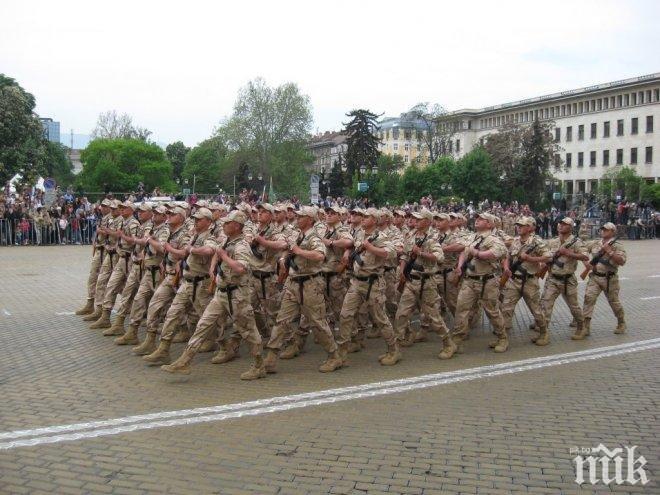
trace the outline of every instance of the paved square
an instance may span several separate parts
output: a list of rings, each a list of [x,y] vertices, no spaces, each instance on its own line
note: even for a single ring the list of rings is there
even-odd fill
[[[660,366],[658,347],[642,350],[633,343],[659,338],[660,267],[657,241],[626,243],[630,261],[621,271],[622,298],[627,315],[629,333],[620,336],[612,334],[616,321],[603,298],[599,302],[588,341],[571,342],[570,316],[562,301],[557,303],[551,327],[552,344],[542,349],[529,344],[529,313],[519,308],[510,351],[499,356],[486,349],[491,331],[486,323],[467,344],[465,353],[446,363],[435,358],[441,343],[436,339],[404,350],[404,360],[396,367],[382,368],[375,358],[384,349],[381,340],[369,340],[367,351],[351,356],[351,366],[328,375],[315,371],[324,353],[309,341],[305,355],[281,364],[279,373],[257,382],[241,382],[238,375],[248,367],[247,351],[239,361],[220,366],[210,364],[208,355],[198,356],[191,376],[176,378],[146,366],[125,347],[118,347],[71,314],[83,300],[90,247],[0,248],[0,348],[0,493],[606,493],[658,493]],[[649,485],[576,485],[572,447],[595,447],[601,442],[610,448],[637,445],[637,454],[646,457]],[[404,379],[408,390],[389,393],[392,384],[358,388],[360,398],[328,400],[303,404],[291,395]],[[99,425],[17,436],[16,431],[107,420],[154,413],[156,418],[127,421],[131,424],[164,424],[109,435],[119,425]],[[564,365],[550,358],[518,371],[505,363],[566,354]],[[259,408],[245,402],[287,396],[279,404],[296,404],[269,412],[270,402]],[[62,435],[61,441],[11,446],[12,441]],[[625,352],[609,356],[596,349],[615,347],[631,343]],[[442,374],[425,382],[411,378],[430,374]],[[197,408],[230,405],[234,406],[200,412]],[[161,413],[186,410],[173,419]],[[577,360],[573,353],[585,350],[584,360]],[[65,435],[82,435],[76,441]]]

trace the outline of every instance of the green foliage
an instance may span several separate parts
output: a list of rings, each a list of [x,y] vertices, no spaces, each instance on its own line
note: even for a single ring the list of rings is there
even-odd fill
[[[174,191],[176,187],[172,180],[172,165],[168,162],[162,149],[157,145],[138,139],[98,139],[91,142],[81,155],[83,170],[76,179],[78,188],[88,192],[107,191],[128,192],[136,190],[139,182],[143,182],[147,191],[157,187],[165,191]]]
[[[451,191],[453,177],[456,167],[456,163],[452,157],[442,156],[435,163],[424,167],[413,165],[407,168],[402,175],[398,185],[399,194],[398,194],[400,201],[417,202],[423,196],[431,195],[436,199],[449,196]]]
[[[36,102],[34,96],[27,92],[13,79],[0,73],[0,184],[4,184],[16,174],[21,174],[23,184],[33,184],[39,175],[43,173],[46,154],[45,141],[41,124],[34,112]]]
[[[601,190],[604,195],[612,197],[613,192],[622,191],[625,198],[631,201],[639,201],[645,187],[644,179],[637,174],[635,170],[630,167],[617,167],[607,171],[602,178],[611,180],[611,182],[604,180]]]
[[[478,202],[487,199],[491,200],[498,199],[500,190],[498,177],[496,171],[492,165],[490,156],[483,147],[476,147],[465,155],[457,162],[452,175],[452,184],[454,193],[466,201]]]
[[[310,189],[309,184],[310,177],[305,168],[305,164],[311,162],[312,158],[303,143],[289,141],[280,144],[274,147],[270,163],[270,170],[272,177],[274,187],[279,195],[289,197],[296,196],[299,200],[308,202]]]
[[[187,188],[192,190],[194,181],[195,188],[195,192],[204,193],[212,193],[217,192],[216,184],[222,187],[227,187],[226,181],[221,181],[222,172],[228,169],[227,150],[221,140],[216,137],[213,137],[202,142],[187,153],[184,167],[181,174],[181,178],[188,181]]]
[[[186,161],[186,156],[190,149],[191,148],[185,146],[183,142],[177,141],[166,146],[165,150],[167,158],[172,165],[174,178],[176,179],[181,177]]]
[[[45,146],[45,151],[44,168],[43,172],[45,177],[51,177],[55,179],[57,183],[62,189],[74,184],[75,179],[73,172],[73,165],[67,154],[68,149],[60,143],[46,141]]]
[[[643,194],[642,199],[651,203],[655,209],[660,209],[660,183],[655,183],[653,184],[646,184],[643,190]]]
[[[367,110],[361,109],[348,112],[347,117],[351,117],[351,120],[345,124],[344,133],[347,137],[346,166],[347,170],[346,177],[350,179],[361,167],[365,167],[368,172],[377,167],[380,154],[379,146],[380,142],[376,135],[378,128],[377,119],[379,116]]]

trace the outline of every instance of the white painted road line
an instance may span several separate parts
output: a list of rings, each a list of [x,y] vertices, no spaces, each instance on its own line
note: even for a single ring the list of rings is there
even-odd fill
[[[3,308],[3,313],[7,316],[11,316],[11,314],[7,309]]]
[[[647,297],[639,298],[642,300],[649,300],[660,299],[660,296],[650,296],[652,297]]]
[[[658,275],[651,275],[646,278],[660,278],[660,274],[656,274]]]
[[[646,350],[660,348],[660,338],[581,351],[455,371],[328,390],[218,406],[175,411],[170,411],[98,421],[0,433],[0,439],[11,440],[0,444],[0,450],[86,439],[156,428],[172,427],[245,417],[351,400],[374,397],[433,387],[446,384],[468,381],[554,366],[592,360]]]
[[[75,315],[75,312],[71,311],[67,311],[63,312],[58,312],[54,314],[56,315]]]

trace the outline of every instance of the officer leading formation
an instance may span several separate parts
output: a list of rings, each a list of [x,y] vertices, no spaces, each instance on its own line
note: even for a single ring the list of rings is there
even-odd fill
[[[86,304],[75,313],[108,336],[116,336],[114,344],[132,346],[132,353],[170,373],[189,374],[197,353],[215,352],[210,362],[220,365],[238,358],[241,341],[246,342],[252,362],[240,379],[255,380],[277,372],[279,359],[293,359],[304,351],[309,333],[328,355],[317,370],[329,373],[349,364],[349,354],[362,351],[368,338],[383,338],[386,348],[378,360],[382,366],[396,365],[403,357],[402,349],[427,340],[429,331],[439,334],[442,344],[437,357],[446,361],[462,351],[471,329],[485,312],[496,338],[489,345],[494,352],[507,352],[516,306],[522,299],[533,316],[531,343],[540,347],[550,344],[549,324],[555,302],[561,294],[573,317],[574,341],[588,338],[596,299],[603,293],[617,320],[616,335],[626,331],[623,307],[620,303],[618,269],[626,263],[626,253],[611,222],[601,226],[601,238],[587,243],[573,234],[574,222],[568,216],[559,223],[558,237],[545,241],[535,234],[535,220],[525,215],[514,219],[516,237],[502,231],[500,218],[487,212],[477,213],[473,232],[462,213],[432,211],[423,207],[418,211],[304,206],[297,209],[290,203],[229,206],[213,202],[141,204],[105,199],[100,204],[103,215],[94,243],[88,279]],[[582,309],[578,302],[577,282],[578,261],[585,267],[580,276],[588,279]],[[173,361],[171,344],[185,341],[184,352]],[[415,331],[409,322],[418,313],[421,327]],[[139,341],[139,329],[146,329]]]

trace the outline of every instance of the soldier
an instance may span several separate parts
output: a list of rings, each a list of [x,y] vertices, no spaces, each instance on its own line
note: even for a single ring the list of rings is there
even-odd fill
[[[137,241],[150,236],[153,226],[152,218],[153,214],[152,207],[146,203],[142,203],[138,208],[138,219],[140,223],[136,236],[126,235],[122,232],[120,235],[122,242],[128,246],[132,246],[131,255],[131,266],[120,296],[112,326],[103,332],[103,336],[123,335],[125,318],[130,312],[134,296],[137,292],[143,273],[143,265],[144,253]]]
[[[456,346],[450,337],[449,332],[439,312],[439,301],[437,272],[438,266],[443,260],[444,256],[442,248],[430,230],[433,219],[433,213],[423,207],[419,212],[414,212],[413,216],[417,219],[415,230],[407,240],[400,263],[401,275],[404,286],[395,320],[396,334],[402,337],[410,317],[415,309],[419,310],[422,317],[426,317],[430,328],[441,336],[443,343],[443,349],[438,356],[441,359],[450,359],[456,351]]]
[[[156,350],[156,335],[160,323],[176,294],[178,287],[178,280],[180,271],[177,267],[180,261],[186,254],[176,255],[191,241],[190,232],[185,228],[186,212],[183,208],[176,206],[167,213],[167,223],[170,230],[167,242],[161,245],[151,243],[151,245],[159,254],[164,255],[164,279],[156,289],[149,303],[147,310],[146,335],[145,341],[131,349],[133,353],[141,356],[150,354]]]
[[[98,228],[93,243],[93,252],[87,284],[87,300],[85,305],[74,313],[77,315],[86,315],[91,314],[94,310],[94,300],[97,282],[104,255],[106,234],[101,233]],[[112,217],[110,208],[111,200],[105,199],[100,203],[100,208],[102,215],[99,226],[104,229],[108,227]]]
[[[455,275],[460,279],[465,274],[459,291],[456,312],[453,339],[460,346],[468,333],[469,317],[471,310],[480,300],[500,343],[494,348],[494,352],[504,352],[508,347],[508,338],[504,329],[502,315],[499,308],[499,281],[495,276],[500,260],[506,255],[507,251],[501,239],[493,234],[494,221],[492,215],[484,212],[476,216],[475,222],[476,234],[475,238],[465,249],[459,257]],[[463,268],[464,262],[468,263],[464,274]]]
[[[121,216],[122,220],[120,228],[116,229],[114,233],[118,237],[117,248],[117,261],[113,269],[109,279],[104,293],[102,307],[102,315],[98,320],[90,325],[90,329],[95,329],[108,328],[112,326],[110,319],[111,312],[117,296],[123,289],[129,274],[129,262],[131,257],[132,247],[124,240],[126,236],[132,237],[137,235],[140,224],[133,216],[135,209],[135,205],[127,201],[121,204]]]
[[[120,202],[117,200],[112,200],[109,205],[111,216],[106,225],[101,225],[97,230],[98,233],[104,236],[104,244],[101,246],[96,245],[98,250],[102,246],[101,265],[96,282],[94,297],[95,308],[93,312],[84,316],[82,321],[96,321],[102,316],[102,305],[107,283],[117,262],[118,257],[116,252],[118,235],[116,233],[121,227],[123,223],[123,219],[119,212],[123,211],[119,208]]]
[[[586,263],[589,259],[585,252],[584,243],[576,236],[572,235],[574,224],[573,218],[565,217],[557,223],[559,236],[547,242],[552,259],[548,264],[548,277],[545,282],[541,303],[545,318],[547,327],[549,327],[553,308],[557,297],[561,294],[569,309],[577,326],[577,334],[582,333],[583,319],[583,314],[578,302],[578,284],[575,275],[578,259]],[[531,340],[538,344],[538,339],[545,337],[541,334]],[[549,341],[549,331],[545,339]],[[534,329],[538,331],[534,324]]]
[[[624,317],[624,310],[619,299],[619,287],[618,268],[626,263],[627,256],[622,244],[616,237],[616,227],[612,222],[607,222],[601,228],[601,240],[593,242],[588,253],[593,256],[587,267],[590,271],[589,278],[585,291],[583,308],[584,324],[581,332],[577,332],[571,337],[575,340],[581,340],[590,334],[590,325],[594,307],[598,296],[603,292],[617,320],[616,334],[623,334],[626,330],[626,325]]]
[[[333,331],[339,323],[341,310],[346,291],[345,273],[339,273],[340,261],[345,251],[353,246],[353,240],[350,234],[349,228],[341,224],[341,208],[337,206],[331,206],[325,209],[327,220],[327,231],[322,241],[326,247],[326,259],[322,269],[325,285],[326,304],[327,312]]]
[[[393,219],[393,215],[391,211],[386,208],[381,208],[380,213],[381,215],[378,227],[382,234],[387,238],[394,248],[394,252],[385,260],[383,277],[385,285],[386,305],[387,315],[393,323],[397,311],[400,294],[397,290],[398,283],[397,272],[399,265],[398,259],[404,248],[404,239],[399,229],[390,224]],[[380,335],[373,333],[367,337],[377,337]]]
[[[514,238],[509,249],[510,257],[505,258],[503,264],[503,279],[505,283],[502,294],[502,304],[501,308],[505,331],[508,335],[511,331],[513,315],[518,302],[522,297],[534,318],[540,334],[539,338],[534,341],[536,345],[543,346],[549,343],[546,319],[540,303],[540,291],[539,282],[536,274],[540,268],[539,264],[548,262],[551,258],[549,250],[541,238],[534,233],[536,228],[535,220],[531,217],[520,217],[517,221],[519,236]],[[491,348],[495,348],[500,342],[500,338],[491,344]]]
[[[125,333],[113,342],[118,345],[135,345],[139,343],[137,334],[140,326],[146,316],[149,303],[161,279],[160,265],[163,260],[163,244],[169,239],[170,229],[166,221],[167,211],[164,206],[159,206],[153,209],[153,225],[150,234],[140,239],[135,239],[136,245],[144,249],[142,264],[142,275],[137,292],[130,307],[129,325]]]
[[[454,280],[455,275],[454,273],[460,253],[465,249],[465,245],[461,243],[461,239],[458,234],[451,230],[452,219],[449,214],[441,213],[436,222],[436,227],[438,231],[438,241],[442,248],[444,254],[444,258],[440,264],[438,276],[439,282],[439,291],[445,305],[452,317],[455,317],[458,294],[458,287]]]
[[[379,357],[380,364],[388,366],[394,365],[402,358],[394,331],[385,311],[385,283],[383,279],[384,267],[387,258],[396,252],[394,247],[377,228],[380,212],[374,208],[368,208],[364,213],[364,217],[362,221],[363,235],[362,239],[355,242],[353,259],[353,274],[350,286],[344,300],[340,316],[339,340],[341,360],[345,363],[356,321],[361,307],[366,307],[373,324],[387,343],[387,352]]]
[[[251,301],[251,290],[249,278],[249,269],[252,252],[242,233],[243,227],[247,221],[247,216],[239,211],[233,211],[222,225],[227,238],[222,248],[217,248],[211,269],[218,274],[218,286],[213,298],[207,306],[197,324],[195,331],[182,355],[174,363],[161,367],[166,372],[189,374],[193,358],[215,327],[218,321],[224,321],[229,318],[234,321],[235,327],[249,345],[254,362],[249,370],[241,375],[242,380],[252,380],[265,377],[266,373],[262,356],[262,341],[256,325]]]
[[[158,348],[151,354],[143,356],[143,359],[151,365],[160,364],[169,364],[170,358],[169,350],[180,319],[185,314],[189,313],[191,309],[197,318],[200,318],[211,299],[211,295],[203,283],[209,279],[209,271],[212,258],[218,245],[216,240],[211,234],[213,223],[211,210],[201,207],[192,215],[195,220],[194,234],[189,244],[181,249],[175,249],[169,244],[166,249],[182,259],[181,263],[182,281],[168,310],[165,319]]]
[[[276,372],[278,353],[287,336],[292,336],[291,322],[302,314],[314,332],[317,340],[328,354],[328,358],[319,368],[319,372],[331,372],[341,367],[342,361],[338,353],[336,344],[326,318],[325,303],[323,295],[323,280],[321,276],[321,267],[325,259],[326,249],[323,243],[314,230],[315,212],[312,207],[303,207],[297,213],[297,221],[301,234],[295,244],[290,247],[288,256],[289,264],[289,274],[284,287],[284,293],[280,309],[268,345],[268,353],[265,360],[266,371],[270,373]]]

